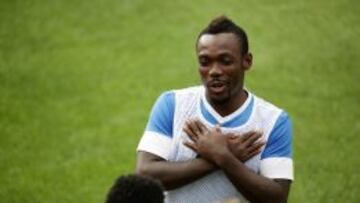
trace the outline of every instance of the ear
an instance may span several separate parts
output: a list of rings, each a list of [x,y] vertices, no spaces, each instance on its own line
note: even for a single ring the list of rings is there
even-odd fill
[[[253,58],[251,53],[246,53],[248,54],[243,55],[242,64],[244,68],[245,71],[250,69],[251,67]]]

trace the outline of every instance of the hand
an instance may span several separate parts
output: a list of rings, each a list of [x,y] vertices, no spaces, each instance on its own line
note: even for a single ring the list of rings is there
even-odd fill
[[[211,129],[208,128],[202,123],[198,120],[191,120],[186,122],[183,130],[189,137],[192,141],[188,141],[184,143],[185,145],[193,150],[199,154],[205,159],[211,162],[215,163],[215,159],[220,156],[226,153],[231,153],[228,147],[228,138],[221,133],[220,126],[217,126]]]
[[[228,145],[230,149],[230,150],[240,161],[244,162],[248,160],[261,152],[261,148],[265,143],[265,142],[261,140],[262,134],[263,133],[255,132],[251,131],[242,135],[236,135],[232,133],[231,134],[227,134],[228,140]]]

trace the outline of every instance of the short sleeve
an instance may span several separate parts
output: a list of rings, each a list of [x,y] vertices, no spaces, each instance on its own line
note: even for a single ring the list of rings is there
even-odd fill
[[[264,150],[261,155],[260,169],[260,173],[265,176],[274,179],[287,179],[292,180],[294,179],[293,174],[292,146],[292,126],[290,118],[286,112],[282,112],[277,119],[273,128],[271,131]]]
[[[142,137],[138,146],[137,151],[145,151],[154,154],[163,158],[168,159],[170,152],[170,148],[172,140],[172,135],[174,115],[175,103],[175,97],[174,92],[165,92],[158,98],[153,107],[144,133]]]

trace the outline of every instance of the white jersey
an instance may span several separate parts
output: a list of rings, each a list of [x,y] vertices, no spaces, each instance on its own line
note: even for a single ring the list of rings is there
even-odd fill
[[[291,156],[292,152],[291,129],[291,123],[289,118],[284,111],[258,97],[248,92],[248,97],[244,104],[237,110],[229,115],[223,117],[216,112],[208,102],[205,96],[205,89],[200,86],[166,92],[161,95],[153,107],[146,129],[138,146],[137,150],[151,153],[161,157],[170,162],[184,161],[194,159],[197,154],[182,143],[190,138],[182,130],[185,123],[188,119],[195,118],[199,118],[207,127],[212,127],[216,124],[220,124],[222,132],[233,132],[239,134],[255,130],[263,132],[263,139],[267,142],[260,153],[246,162],[245,165],[254,172],[269,178],[276,179],[286,179],[293,180],[293,164]],[[182,187],[172,190],[166,192],[166,202],[170,203],[215,202],[236,197],[245,202],[246,200],[236,189],[220,169]]]

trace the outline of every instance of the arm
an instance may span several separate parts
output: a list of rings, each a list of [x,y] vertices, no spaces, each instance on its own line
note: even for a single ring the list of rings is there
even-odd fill
[[[227,176],[240,193],[241,193],[252,202],[286,202],[290,186],[290,181],[284,180],[273,180],[255,173],[248,169],[231,151],[228,146],[227,137],[222,135],[219,127],[209,130],[207,130],[200,122],[194,122],[187,126],[192,129],[188,134],[194,142],[187,142],[186,145],[203,156],[204,158],[217,165]]]
[[[177,188],[192,182],[218,169],[216,165],[200,157],[198,157],[192,160],[181,162],[170,162],[161,157],[151,153],[143,151],[139,151],[137,159],[137,173],[142,175],[146,175],[151,176],[160,180],[166,189],[169,190]],[[263,144],[254,143],[259,137],[258,135],[250,136],[254,134],[248,134],[248,136],[244,136],[239,139],[236,137],[229,139],[229,146],[237,145],[233,147],[233,153],[237,154],[236,158],[240,160],[245,161],[249,159],[260,152],[258,150]],[[183,129],[186,131],[189,129]]]
[[[137,173],[151,176],[160,180],[167,190],[174,189],[194,181],[217,169],[217,167],[212,163],[202,158],[197,158],[189,161],[179,162],[172,162],[168,161],[171,151],[173,127],[172,129],[174,106],[174,95],[171,93],[166,93],[159,97],[152,110],[147,127],[141,140],[138,146],[137,169]],[[247,153],[248,149],[246,147],[244,151],[245,156],[241,156],[242,159],[247,159],[254,155]]]
[[[179,162],[169,162],[160,157],[150,153],[142,151],[139,151],[137,161],[137,173],[150,176],[160,180],[164,186],[166,190],[169,190],[177,188],[192,182],[215,170],[217,166],[201,158],[197,158],[189,161]]]
[[[213,155],[216,155],[212,158],[216,165],[221,166],[221,168],[225,173],[229,179],[240,192],[248,199],[252,202],[272,202],[276,203],[283,202],[287,202],[287,199],[290,187],[290,180],[281,179],[273,180],[257,174],[250,170],[232,154],[228,151],[223,151],[225,152]]]
[[[137,165],[137,173],[154,177],[154,178],[159,179],[167,190],[174,189],[194,181],[215,170],[216,166],[213,164],[201,158],[197,158],[193,160],[181,162],[169,162],[168,159],[170,157],[171,149],[170,147],[173,141],[173,123],[175,107],[175,96],[173,92],[166,92],[159,97],[153,107],[146,129],[138,146]]]

